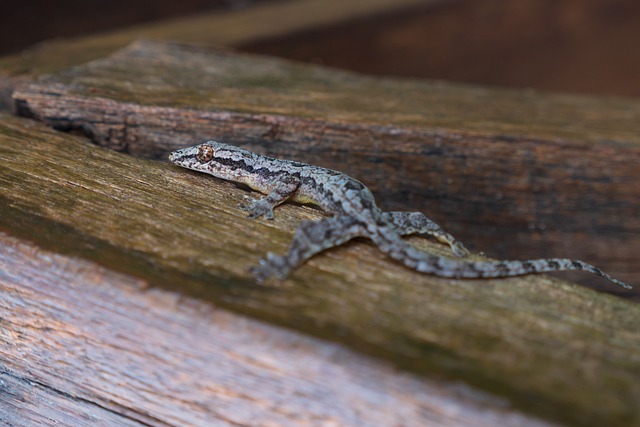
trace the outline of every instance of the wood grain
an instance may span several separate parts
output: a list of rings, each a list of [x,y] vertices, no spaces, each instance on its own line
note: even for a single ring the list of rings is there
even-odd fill
[[[201,301],[148,287],[150,283],[109,271],[86,261],[54,254],[0,233],[0,364],[0,418],[2,425],[143,426],[250,426],[261,425],[298,426],[338,425],[342,426],[419,425],[487,426],[503,425],[541,427],[548,424],[506,409],[502,401],[464,386],[422,379],[399,371],[386,363],[356,354],[341,347],[226,312]]]
[[[585,259],[632,283],[640,275],[640,226],[640,100],[544,94],[527,91],[510,91],[421,81],[381,79],[264,57],[243,55],[176,44],[140,42],[110,57],[46,77],[14,94],[20,113],[45,121],[57,129],[81,130],[99,144],[142,157],[164,158],[170,150],[213,138],[241,145],[266,154],[290,158],[343,171],[369,185],[385,210],[423,210],[472,247],[499,258],[528,258],[558,256]],[[597,287],[593,278],[573,274],[573,278]]]
[[[416,273],[386,259],[369,242],[354,242],[316,257],[285,281],[256,286],[247,271],[265,251],[283,252],[300,220],[320,217],[317,210],[288,204],[278,209],[276,221],[248,221],[237,207],[247,193],[230,184],[160,162],[137,158],[88,144],[84,139],[52,131],[33,121],[5,116],[0,121],[0,223],[5,231],[66,256],[85,258],[113,271],[137,276],[155,289],[167,289],[270,322],[346,344],[353,349],[386,359],[402,369],[429,377],[464,383],[503,397],[512,406],[539,416],[584,425],[630,425],[640,422],[638,410],[640,355],[640,305],[543,276],[486,281],[448,280]],[[410,240],[422,249],[445,254],[447,249],[417,238]],[[135,309],[137,302],[122,303],[124,314]],[[86,304],[106,304],[107,296],[90,299]],[[41,271],[44,276],[57,265],[53,262]],[[70,354],[82,354],[82,349],[72,345]],[[154,346],[149,352],[163,356]],[[52,325],[40,325],[47,332]]]

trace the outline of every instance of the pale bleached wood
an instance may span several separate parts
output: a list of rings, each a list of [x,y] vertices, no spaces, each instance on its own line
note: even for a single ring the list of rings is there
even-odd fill
[[[0,121],[0,213],[2,228],[63,254],[91,259],[113,270],[141,277],[154,287],[169,288],[257,318],[344,343],[354,349],[389,360],[401,368],[427,376],[460,381],[501,396],[516,407],[541,416],[587,425],[637,424],[639,417],[640,383],[636,378],[640,367],[640,305],[543,276],[497,280],[449,280],[418,274],[390,261],[367,242],[354,242],[316,257],[286,280],[257,287],[247,270],[267,251],[284,252],[298,222],[321,216],[315,209],[291,205],[278,208],[276,221],[249,221],[236,205],[244,200],[247,192],[227,183],[160,162],[136,158],[92,145],[79,138],[49,130],[36,122],[5,116]],[[411,240],[424,250],[447,254],[447,249],[417,238]]]
[[[197,300],[149,287],[150,283],[110,271],[89,262],[58,255],[0,232],[0,316],[3,325],[0,335],[0,419],[3,425],[130,426],[313,426],[328,425],[362,427],[372,426],[507,426],[540,427],[550,425],[505,408],[499,400],[462,385],[423,379],[397,370],[386,363],[362,356],[335,345],[235,315]]]

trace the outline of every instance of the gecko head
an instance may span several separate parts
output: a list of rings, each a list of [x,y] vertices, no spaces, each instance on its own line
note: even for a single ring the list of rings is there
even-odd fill
[[[239,169],[245,169],[253,164],[254,154],[246,150],[235,146],[214,141],[208,141],[201,144],[173,151],[169,156],[169,160],[176,165],[190,169],[210,174],[223,179],[232,179],[236,176]]]

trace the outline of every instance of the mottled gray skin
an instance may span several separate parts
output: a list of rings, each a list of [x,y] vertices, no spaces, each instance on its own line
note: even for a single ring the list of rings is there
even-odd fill
[[[464,278],[482,278],[514,276],[535,273],[569,270],[581,270],[591,272],[625,288],[632,288],[625,283],[611,277],[599,269],[582,261],[566,259],[541,259],[537,260],[472,262],[434,255],[421,251],[404,241],[401,236],[411,234],[428,234],[449,245],[456,256],[463,256],[469,254],[465,247],[422,213],[394,212],[383,212],[377,207],[371,191],[358,181],[340,172],[292,161],[270,158],[234,146],[213,141],[209,141],[199,145],[174,151],[168,159],[177,165],[213,175],[226,180],[243,183],[267,196],[241,207],[249,212],[249,218],[264,217],[268,219],[274,219],[273,208],[287,200],[314,204],[333,216],[316,221],[303,222],[298,228],[286,256],[280,256],[270,253],[252,271],[259,283],[273,276],[284,279],[296,268],[314,255],[326,249],[342,244],[356,237],[366,237],[372,240],[381,251],[410,268],[443,277]]]

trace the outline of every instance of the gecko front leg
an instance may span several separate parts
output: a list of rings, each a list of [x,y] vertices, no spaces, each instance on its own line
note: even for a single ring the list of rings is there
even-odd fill
[[[437,224],[420,212],[384,212],[382,215],[383,220],[391,224],[395,230],[401,235],[420,234],[427,234],[432,236],[442,243],[449,245],[452,251],[456,256],[463,257],[469,255],[469,251],[464,246],[461,242],[457,241],[453,236],[446,232]]]
[[[293,195],[300,185],[300,179],[292,175],[286,175],[281,177],[277,180],[275,188],[266,196],[260,199],[253,199],[252,202],[247,205],[239,205],[240,208],[249,212],[248,218],[253,219],[263,215],[268,220],[273,220],[274,216],[273,209]]]
[[[261,260],[259,265],[250,269],[260,284],[272,276],[282,279],[286,278],[291,271],[316,254],[326,249],[340,245],[356,237],[366,235],[366,227],[360,222],[351,216],[339,216],[322,219],[318,221],[311,221],[303,222],[297,229],[287,254],[282,257],[269,252],[266,258]]]

